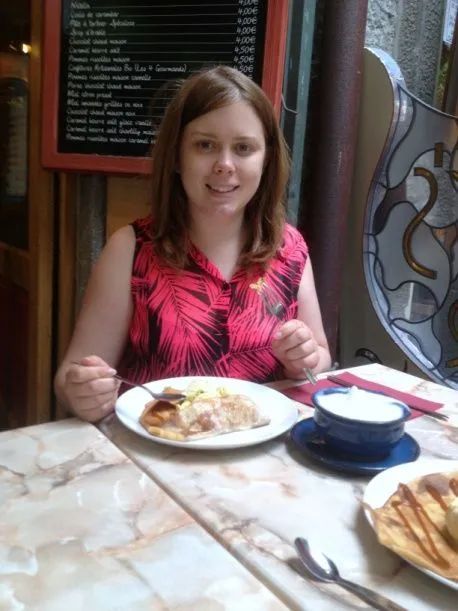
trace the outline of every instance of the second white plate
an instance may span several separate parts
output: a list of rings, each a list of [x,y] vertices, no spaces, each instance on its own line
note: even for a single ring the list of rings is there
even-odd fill
[[[458,461],[453,460],[425,459],[420,458],[418,461],[399,465],[386,470],[382,472],[373,478],[366,487],[363,499],[364,503],[375,509],[381,507],[397,489],[399,483],[406,483],[429,473],[458,471]],[[411,563],[413,566],[437,580],[458,591],[458,582],[447,579],[437,574],[430,570],[415,564]],[[372,527],[374,527],[373,519],[369,510],[365,510],[365,515]]]
[[[142,388],[134,388],[122,394],[117,400],[115,409],[118,417],[125,426],[139,435],[156,443],[192,449],[207,450],[229,449],[255,445],[274,438],[288,431],[297,421],[298,413],[294,403],[284,395],[266,386],[247,381],[231,378],[192,376],[159,380],[145,384],[152,390],[159,392],[166,386],[172,386],[183,391],[191,382],[202,383],[211,390],[221,387],[227,388],[229,392],[243,394],[251,398],[256,404],[261,414],[271,419],[270,423],[262,427],[191,441],[174,441],[150,435],[138,421],[146,403],[151,400]]]

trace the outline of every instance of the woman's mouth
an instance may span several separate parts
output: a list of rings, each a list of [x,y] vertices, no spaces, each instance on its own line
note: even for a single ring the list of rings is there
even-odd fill
[[[206,184],[206,187],[211,191],[215,193],[223,194],[230,193],[234,191],[238,188],[238,185],[220,185],[218,186],[214,185]]]

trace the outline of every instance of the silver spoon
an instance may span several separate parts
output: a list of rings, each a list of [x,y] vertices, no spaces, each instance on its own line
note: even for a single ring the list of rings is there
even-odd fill
[[[383,611],[408,611],[403,607],[398,605],[384,596],[379,594],[372,590],[342,578],[334,562],[317,550],[311,548],[311,547],[306,539],[299,537],[295,539],[295,547],[303,564],[309,573],[316,579],[323,582],[332,582],[355,594],[374,608]]]

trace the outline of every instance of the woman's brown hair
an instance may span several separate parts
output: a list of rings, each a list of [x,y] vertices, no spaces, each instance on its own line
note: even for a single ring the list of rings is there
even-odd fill
[[[153,222],[152,233],[157,253],[170,265],[181,268],[186,264],[189,240],[188,229],[190,221],[187,200],[177,169],[179,152],[183,131],[187,124],[206,113],[243,100],[252,107],[263,125],[266,142],[266,153],[265,166],[259,187],[245,210],[247,238],[239,263],[246,267],[255,264],[265,265],[273,257],[281,242],[285,218],[285,193],[290,167],[288,150],[270,102],[262,90],[252,80],[235,69],[225,66],[218,66],[197,73],[185,80],[166,110],[153,151],[152,193],[153,197],[152,210]]]

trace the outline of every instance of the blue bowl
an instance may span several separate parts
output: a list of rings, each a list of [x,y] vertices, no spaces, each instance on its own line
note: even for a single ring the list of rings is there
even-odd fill
[[[315,426],[319,435],[329,446],[330,450],[356,460],[377,460],[388,455],[404,434],[405,422],[411,413],[407,405],[388,396],[383,393],[344,387],[321,389],[312,395],[312,401],[315,408],[314,413]],[[351,392],[359,394],[359,399],[367,402],[367,410],[368,420],[361,417],[353,417],[345,413],[344,405],[351,401]],[[377,409],[382,411],[385,403],[387,407],[395,405],[399,408],[391,419],[376,418],[371,410]],[[331,396],[336,403],[336,408],[342,400],[339,414],[330,411],[329,400]],[[328,403],[327,408],[322,403]]]

